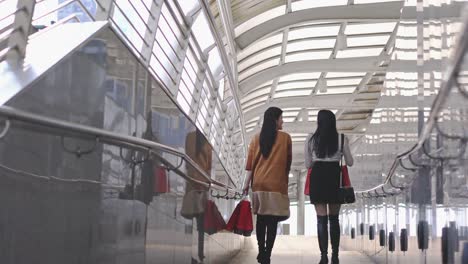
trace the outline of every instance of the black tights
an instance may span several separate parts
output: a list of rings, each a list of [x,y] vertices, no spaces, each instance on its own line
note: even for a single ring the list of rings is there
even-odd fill
[[[278,218],[277,216],[267,215],[257,215],[256,230],[257,239],[260,252],[261,251],[266,251],[268,255],[271,255],[272,248],[273,248],[277,232]],[[265,234],[266,236],[266,245],[265,242]]]

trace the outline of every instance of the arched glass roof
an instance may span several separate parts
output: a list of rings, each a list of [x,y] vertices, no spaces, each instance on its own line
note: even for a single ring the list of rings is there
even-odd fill
[[[314,130],[318,109],[326,108],[336,112],[339,130],[348,134],[359,136],[363,134],[381,94],[387,68],[393,48],[404,1],[351,1],[345,0],[323,1],[254,1],[230,1],[230,6],[223,1],[210,1],[212,11],[221,32],[226,19],[230,19],[234,29],[223,38],[229,46],[228,37],[233,40],[236,64],[238,73],[239,97],[245,121],[247,139],[257,132],[261,124],[261,115],[266,108],[273,105],[281,107],[284,111],[285,130],[291,133],[295,146],[295,154],[297,165],[301,164],[303,150],[302,145],[307,135]]]

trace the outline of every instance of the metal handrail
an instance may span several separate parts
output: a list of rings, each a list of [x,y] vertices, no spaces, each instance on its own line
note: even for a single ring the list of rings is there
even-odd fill
[[[221,190],[228,190],[233,193],[239,192],[233,188],[210,178],[210,176],[205,172],[186,154],[176,149],[159,143],[131,136],[124,135],[93,127],[74,123],[53,118],[39,115],[6,106],[0,106],[0,116],[6,119],[10,122],[17,121],[46,128],[46,133],[91,140],[97,140],[101,143],[103,143],[145,152],[158,157],[164,165],[168,166],[175,172],[184,178],[192,182],[203,185],[208,188],[213,188]],[[192,178],[178,168],[171,165],[171,162],[161,156],[160,152],[165,152],[183,159],[201,175],[208,181],[204,182]]]
[[[451,90],[456,83],[458,74],[468,48],[468,15],[465,15],[463,23],[463,29],[459,32],[463,32],[456,45],[456,49],[451,62],[447,67],[441,87],[431,107],[431,111],[429,116],[417,143],[408,150],[396,156],[387,176],[383,183],[377,186],[367,190],[354,192],[357,194],[362,194],[376,189],[389,183],[390,180],[393,176],[402,159],[409,157],[423,147],[424,142],[430,137],[432,131],[436,125],[439,113],[449,95]]]

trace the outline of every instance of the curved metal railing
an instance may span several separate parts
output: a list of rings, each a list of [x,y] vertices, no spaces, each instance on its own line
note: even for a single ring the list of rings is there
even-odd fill
[[[4,129],[0,134],[0,138],[5,136],[13,123],[17,122],[35,126],[43,129],[36,129],[36,132],[41,132],[49,134],[76,138],[95,141],[95,143],[107,144],[142,152],[149,156],[155,156],[166,166],[171,170],[190,182],[199,184],[209,188],[234,194],[235,197],[240,197],[240,191],[233,188],[213,179],[204,171],[186,154],[176,149],[159,143],[144,139],[120,134],[97,128],[43,116],[31,113],[6,106],[0,106],[0,117],[6,118]],[[180,158],[187,163],[206,179],[206,181],[200,181],[189,176],[180,169],[180,164],[175,166],[160,154],[162,152],[166,153]]]

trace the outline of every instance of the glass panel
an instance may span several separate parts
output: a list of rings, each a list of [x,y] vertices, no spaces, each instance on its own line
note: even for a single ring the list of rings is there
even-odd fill
[[[238,36],[243,33],[252,28],[262,23],[274,18],[285,14],[286,6],[284,5],[277,7],[257,15],[236,27],[235,30],[235,35]]]
[[[241,99],[241,103],[243,103],[251,100],[252,99],[262,95],[269,95],[271,90],[271,87],[267,87],[265,88],[259,89],[252,92],[248,94]]]
[[[324,92],[321,92],[319,89],[317,92],[318,95],[337,94],[342,94],[353,93],[356,88],[357,87],[348,87],[346,88],[326,88],[328,89]]]
[[[244,71],[239,74],[239,80],[241,81],[250,76],[261,71],[271,67],[276,66],[279,64],[280,59],[273,59],[271,60],[270,60],[255,66],[250,68],[249,69]]]
[[[113,15],[113,19],[118,26],[118,27],[122,32],[131,42],[134,46],[136,52],[140,51],[143,45],[143,41],[141,37],[140,36],[130,24],[130,23],[125,17],[122,12],[124,12],[122,10],[116,7],[114,10]]]
[[[216,73],[221,72],[221,70],[223,67],[219,52],[218,47],[215,47],[209,54],[208,64],[210,68],[211,72]]]
[[[196,39],[202,51],[213,44],[215,42],[206,17],[204,13],[202,12],[201,12],[194,23],[192,29]]]
[[[293,90],[276,92],[274,96],[276,98],[288,97],[299,96],[306,96],[311,94],[312,90],[313,89],[305,89],[303,90]]]
[[[318,26],[310,25],[312,26],[298,28],[296,29],[290,30],[288,34],[288,39],[289,41],[299,39],[321,36],[329,36],[336,37],[339,31],[339,25],[328,26],[320,25],[316,25]]]
[[[304,80],[313,79],[317,79],[320,77],[321,73],[319,72],[310,72],[308,73],[296,73],[283,76],[279,79],[279,82],[291,81],[296,80]]]
[[[221,101],[224,100],[224,95],[225,83],[225,79],[221,79],[219,83],[218,91],[218,95]]]
[[[385,45],[388,41],[390,35],[386,36],[374,36],[358,37],[354,37],[348,36],[347,39],[347,46],[349,47],[360,46],[379,45]]]
[[[172,87],[174,84],[173,80],[172,82],[172,77],[167,71],[161,64],[157,57],[153,54],[151,57],[150,62],[150,66],[151,68],[154,72],[155,76],[157,76],[162,82],[166,87]]]
[[[240,72],[253,65],[260,62],[273,57],[276,56],[280,56],[281,54],[282,48],[283,47],[280,46],[273,48],[267,50],[263,52],[258,53],[249,57],[244,60],[240,61],[238,64],[238,71]]]
[[[242,108],[246,109],[247,108],[250,106],[260,104],[258,103],[265,102],[267,100],[268,96],[262,96],[264,97],[260,97],[247,102],[243,104],[242,103]]]
[[[276,91],[299,88],[314,88],[317,82],[315,81],[297,81],[295,82],[281,83],[277,85]]]
[[[358,85],[361,81],[363,79],[358,78],[354,78],[352,79],[338,79],[333,80],[327,79],[327,86],[334,86],[351,85]]]
[[[178,2],[182,9],[185,14],[186,15],[197,8],[199,5],[199,1],[197,0],[185,0],[181,1],[178,1]]]
[[[328,48],[332,49],[334,47],[336,39],[334,38],[330,38],[332,39],[316,40],[306,40],[296,41],[292,43],[288,43],[287,47],[287,51],[289,54],[289,52],[312,49],[319,49]]]
[[[250,55],[256,52],[258,52],[268,47],[270,47],[277,44],[281,44],[282,43],[283,33],[280,33],[273,36],[260,40],[253,45],[251,45],[242,50],[238,55],[238,61],[240,61],[244,59]]]
[[[347,35],[360,34],[365,34],[383,32],[387,32],[392,33],[396,25],[396,22],[386,22],[384,23],[371,23],[373,24],[358,23],[348,24],[345,29],[345,34]]]
[[[324,52],[302,52],[291,54],[286,55],[285,61],[286,63],[291,62],[307,60],[311,60],[326,59],[330,58],[332,52],[330,51],[326,51]]]
[[[291,4],[292,10],[292,11],[296,11],[301,10],[312,8],[323,7],[330,6],[347,5],[347,0],[315,0],[311,1],[309,0],[303,0],[301,1],[296,1]]]
[[[377,56],[381,53],[383,49],[381,48],[367,48],[365,49],[348,49],[340,51],[338,51],[336,58],[343,58],[360,57]]]
[[[361,76],[361,77],[365,75],[367,73],[365,72],[328,72],[326,76],[328,77],[326,78],[341,77],[356,77]]]

